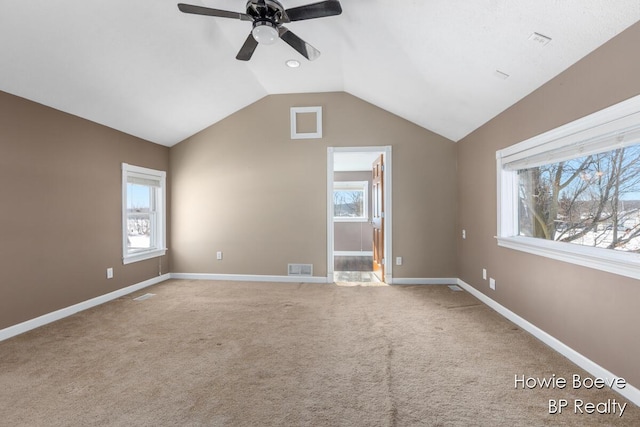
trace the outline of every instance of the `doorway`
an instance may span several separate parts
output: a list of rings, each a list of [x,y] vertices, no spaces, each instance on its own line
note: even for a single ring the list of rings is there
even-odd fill
[[[329,283],[381,285],[390,284],[392,279],[391,260],[392,215],[391,208],[391,179],[392,175],[391,146],[374,146],[370,147],[329,147],[327,157],[327,278]]]

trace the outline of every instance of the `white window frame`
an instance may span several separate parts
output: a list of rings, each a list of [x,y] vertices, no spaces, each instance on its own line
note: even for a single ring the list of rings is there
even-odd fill
[[[518,169],[524,169],[612,150],[637,143],[640,139],[640,96],[636,96],[620,103],[509,147],[496,152],[497,168],[497,241],[499,246],[630,277],[640,279],[640,254],[574,244],[518,235]]]
[[[161,256],[166,255],[166,172],[123,163],[122,166],[122,246],[123,264],[127,264]],[[155,229],[152,230],[153,236],[151,240],[155,243],[154,247],[145,250],[129,253],[127,245],[127,202],[128,198],[127,189],[127,184],[130,177],[136,177],[148,180],[157,181],[159,186],[156,191],[156,214]]]
[[[363,216],[357,217],[339,217],[334,215],[334,222],[368,222],[369,220],[368,192],[369,182],[367,181],[334,181],[333,186],[333,191],[340,190],[348,190],[363,191]]]

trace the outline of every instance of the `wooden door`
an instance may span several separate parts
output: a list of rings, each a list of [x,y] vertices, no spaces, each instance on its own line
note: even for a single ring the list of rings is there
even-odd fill
[[[380,280],[384,281],[384,209],[384,171],[383,154],[372,164],[372,212],[373,238],[373,271]]]

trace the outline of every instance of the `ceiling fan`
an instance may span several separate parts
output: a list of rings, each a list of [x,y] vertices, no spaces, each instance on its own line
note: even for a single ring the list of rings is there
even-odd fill
[[[246,4],[246,13],[234,12],[181,3],[177,5],[179,10],[185,13],[252,21],[253,28],[236,57],[239,60],[248,61],[252,56],[258,44],[274,44],[279,37],[310,61],[320,57],[320,52],[290,31],[282,24],[291,22],[318,18],[342,14],[342,9],[339,0],[329,0],[287,9],[286,10],[278,0],[248,0]]]

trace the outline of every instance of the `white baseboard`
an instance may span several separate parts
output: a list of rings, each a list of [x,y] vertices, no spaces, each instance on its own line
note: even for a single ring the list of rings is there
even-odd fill
[[[457,284],[488,306],[544,343],[595,377],[612,379],[619,377],[576,351],[562,342],[516,314],[460,279],[458,279]],[[618,393],[632,402],[636,405],[640,407],[640,390],[627,383],[623,389],[613,388],[612,390]]]
[[[394,277],[389,284],[398,285],[449,285],[458,283],[458,278],[398,278]]]
[[[260,282],[317,283],[333,283],[327,277],[313,276],[309,277],[305,276],[286,276],[264,275],[219,274],[199,273],[171,273],[171,279],[177,279],[200,280],[239,281]],[[398,285],[441,285],[458,284],[458,278],[392,278],[385,276],[385,282],[389,284]]]
[[[147,287],[169,279],[171,274],[165,274],[106,294],[105,294],[41,316],[0,330],[0,341],[8,339],[36,328],[72,315],[81,311],[97,306]]]
[[[253,275],[231,274],[220,274],[198,273],[171,273],[171,278],[174,279],[201,280],[236,281],[263,282],[276,282],[299,283],[328,283],[328,277],[310,276],[287,276],[265,275]]]
[[[171,273],[171,279],[202,280],[237,281],[262,282],[315,283],[332,283],[333,279],[329,280],[327,277],[313,276],[287,276],[265,275],[218,274],[200,273]],[[458,278],[392,278],[389,276],[385,276],[385,283],[396,285],[441,285],[458,284]]]

